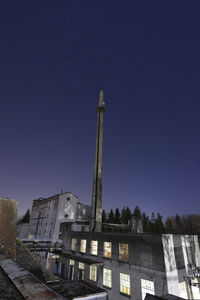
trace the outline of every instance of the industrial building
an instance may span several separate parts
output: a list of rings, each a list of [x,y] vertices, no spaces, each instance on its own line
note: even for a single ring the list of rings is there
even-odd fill
[[[27,237],[30,239],[48,239],[55,240],[59,239],[60,229],[60,225],[62,222],[66,222],[70,224],[75,231],[89,231],[90,207],[91,206],[82,204],[78,201],[78,197],[74,195],[70,192],[65,192],[46,198],[40,198],[33,201]],[[27,236],[21,236],[21,238],[25,238]]]
[[[100,91],[97,109],[97,131],[93,183],[91,207],[82,205],[77,201],[77,197],[70,193],[64,193],[45,199],[34,200],[31,216],[29,238],[36,239],[54,239],[61,238],[63,242],[63,248],[59,250],[48,251],[44,256],[47,269],[66,280],[77,281],[85,281],[107,291],[108,299],[120,300],[125,299],[144,300],[147,295],[161,297],[168,294],[185,299],[200,299],[200,250],[197,236],[191,235],[151,234],[143,234],[138,222],[131,222],[131,232],[102,232],[102,168],[103,146],[103,118],[105,110],[104,104],[103,91]],[[103,229],[109,228],[110,224]]]
[[[144,300],[147,293],[158,296],[170,294],[187,299],[200,299],[200,281],[197,275],[200,265],[200,253],[198,240],[197,236],[186,236],[165,234],[161,235],[124,233],[100,233],[68,232],[62,225],[63,233],[62,239],[65,243],[61,253],[53,254],[49,259],[48,265],[52,272],[56,263],[58,271],[62,277],[72,280],[85,280],[107,290],[109,299],[121,300],[129,297],[135,300]]]

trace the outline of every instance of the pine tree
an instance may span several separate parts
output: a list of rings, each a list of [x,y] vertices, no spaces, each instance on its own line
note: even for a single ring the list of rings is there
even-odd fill
[[[18,223],[20,224],[25,223],[29,223],[30,219],[30,209],[28,209],[25,214]]]
[[[121,211],[121,223],[124,224],[125,224],[126,220],[126,209],[124,206],[123,209]]]
[[[118,208],[116,208],[114,216],[114,223],[116,224],[120,224],[120,212]]]
[[[138,206],[136,206],[133,213],[133,216],[137,218],[137,219],[141,219],[141,211]]]
[[[158,212],[157,217],[157,219],[155,221],[155,227],[154,229],[156,233],[165,233],[165,229],[162,219],[163,218]]]
[[[143,232],[150,232],[150,224],[149,217],[145,214],[147,213],[143,213],[141,217],[142,221],[143,228]]]
[[[182,229],[181,220],[180,216],[177,214],[175,218],[176,229],[176,233],[180,233],[178,234],[182,233]]]
[[[167,218],[165,223],[166,231],[166,232],[171,234],[174,233],[172,222],[171,218]]]
[[[107,217],[106,219],[106,213],[104,209],[102,212],[102,223],[106,223],[107,219],[106,221]]]
[[[131,212],[129,208],[130,207],[123,207],[123,208],[121,212],[121,223],[124,224],[128,224],[128,222],[132,216]]]
[[[156,218],[154,212],[152,212],[150,222],[150,231],[151,233],[155,233],[155,228]]]
[[[112,209],[111,209],[108,216],[108,222],[113,224],[114,222],[114,214]]]
[[[128,222],[131,218],[132,216],[132,214],[128,206],[127,205],[126,212],[126,223],[124,224],[128,224]]]

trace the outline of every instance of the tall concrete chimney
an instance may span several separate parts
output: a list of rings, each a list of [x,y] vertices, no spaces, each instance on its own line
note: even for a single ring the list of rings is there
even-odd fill
[[[102,165],[103,143],[103,119],[105,110],[104,103],[104,97],[102,89],[99,93],[99,102],[97,108],[97,124],[96,145],[95,157],[94,170],[93,184],[92,197],[91,216],[90,227],[90,231],[95,232],[101,232],[102,218]]]
[[[5,199],[0,198],[0,252],[2,251],[7,255],[14,259],[16,258],[16,236],[17,216],[17,200]]]

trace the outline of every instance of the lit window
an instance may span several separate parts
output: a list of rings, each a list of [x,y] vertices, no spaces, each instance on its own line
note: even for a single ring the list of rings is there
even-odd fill
[[[84,270],[85,268],[85,264],[81,262],[79,262],[79,269],[80,269]]]
[[[75,265],[75,261],[70,259],[70,265],[74,266]]]
[[[130,275],[124,274],[125,273],[120,273],[120,292],[127,295],[131,295],[130,280]]]
[[[86,251],[86,240],[82,239],[81,238],[80,252],[85,253]]]
[[[180,283],[179,284],[179,289],[180,297],[185,298],[183,299],[188,299],[187,290],[186,282],[185,281]]]
[[[128,261],[129,259],[129,251],[128,244],[119,244],[119,259],[124,261]]]
[[[89,279],[96,282],[97,278],[97,266],[93,265],[91,265],[90,268],[90,275]]]
[[[111,270],[107,269],[104,268],[103,271],[103,284],[105,287],[112,288],[112,274]]]
[[[142,300],[144,300],[147,293],[153,295],[155,295],[154,286],[154,282],[149,280],[141,279],[141,288],[142,296]]]
[[[98,241],[91,241],[91,254],[93,255],[97,255],[98,253]]]
[[[112,245],[111,242],[104,242],[104,257],[109,258],[111,258]]]
[[[68,264],[70,264],[69,269],[69,280],[73,280],[74,278],[74,269],[75,261],[70,259],[70,263]]]
[[[77,239],[72,238],[74,239],[72,239],[71,249],[72,251],[76,251],[76,247]]]
[[[79,270],[78,279],[80,280],[84,280],[84,276],[85,270],[84,272],[85,266],[85,264],[80,262],[79,263]]]

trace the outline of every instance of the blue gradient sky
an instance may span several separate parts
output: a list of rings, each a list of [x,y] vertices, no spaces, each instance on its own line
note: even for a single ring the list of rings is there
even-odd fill
[[[200,213],[200,183],[200,54],[200,1],[54,1],[56,0],[12,1],[1,2],[0,15],[0,120],[0,196],[17,199],[19,203],[19,214],[24,213],[31,205],[34,198],[51,196],[58,193],[63,189],[79,196],[81,202],[90,204],[91,200],[96,128],[96,108],[99,89],[104,89],[106,106],[104,129],[103,184],[103,206],[106,210],[127,205],[132,209],[137,205],[148,214],[160,212],[164,216],[191,213]]]

